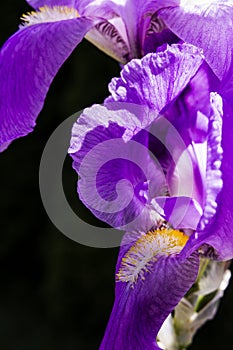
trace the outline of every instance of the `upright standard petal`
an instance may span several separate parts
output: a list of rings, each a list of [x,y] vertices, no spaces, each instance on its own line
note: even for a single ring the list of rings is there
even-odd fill
[[[27,134],[32,131],[37,117],[42,108],[49,87],[53,79],[60,67],[71,53],[87,32],[94,25],[91,20],[84,18],[77,18],[55,21],[55,18],[51,23],[47,17],[45,23],[34,24],[34,22],[41,19],[35,18],[36,14],[34,14],[34,18],[30,19],[33,23],[23,27],[7,41],[1,50],[0,55],[0,79],[1,83],[0,92],[0,127],[1,131],[0,140],[0,145],[3,150],[11,141]],[[61,9],[55,8],[59,13],[65,10],[65,8]],[[75,12],[70,11],[75,15]]]
[[[76,0],[77,7],[82,15],[90,15],[97,11],[97,14],[105,15],[104,17],[112,11],[119,15],[125,14],[126,17],[127,11],[129,16],[136,15],[140,14],[140,18],[149,14],[154,13],[161,7],[161,1],[157,0],[138,0],[136,4],[134,0]],[[179,4],[179,0],[164,0],[162,6],[162,7],[175,6]],[[127,17],[124,19],[127,20]],[[137,26],[137,23],[134,24]]]
[[[140,60],[138,59],[133,60],[123,68],[120,78],[114,78],[109,85],[110,97],[106,99],[106,102],[112,102],[112,101],[136,103],[140,105],[146,105],[150,108],[162,113],[167,108],[189,83],[191,79],[196,73],[203,61],[200,50],[191,45],[182,44],[184,45],[173,45],[165,50],[157,53],[152,53],[147,55]]]
[[[167,8],[160,10],[158,15],[162,18],[170,30],[173,32],[184,41],[203,49],[206,60],[220,81],[229,70],[232,63],[233,41],[233,0],[209,0],[205,1],[199,0],[195,1],[181,0],[178,6]]]
[[[134,0],[77,0],[77,7],[81,15],[88,15],[92,16],[94,14],[108,19],[116,17],[121,17],[125,25],[129,44],[132,57],[141,57],[141,52],[146,32],[150,23],[150,18],[157,10],[161,8],[161,2],[158,0],[138,0],[136,4]],[[178,4],[178,0],[164,0],[162,6],[163,7],[170,6],[174,6]]]
[[[214,257],[224,261],[233,258],[233,244],[231,224],[232,214],[232,200],[233,194],[231,190],[232,175],[230,169],[230,160],[232,155],[231,140],[228,136],[232,134],[231,121],[231,114],[223,113],[222,106],[222,101],[221,96],[211,93],[211,101],[213,113],[210,119],[208,136],[207,141],[207,155],[205,175],[205,199],[203,205],[203,214],[196,231],[190,238],[182,253],[183,256],[187,256],[193,251],[199,248],[201,245],[206,244],[212,247],[212,251],[210,250]],[[206,253],[204,248],[203,252]]]
[[[232,187],[233,179],[232,156],[232,143],[233,137],[232,122],[233,110],[229,105],[225,104],[223,110],[224,114],[222,128],[222,147],[223,151],[222,156],[222,163],[220,169],[217,169],[220,165],[219,161],[211,163],[214,169],[213,176],[215,171],[221,171],[222,175],[222,187],[220,192],[218,182],[212,177],[208,180],[212,182],[212,196],[210,195],[210,201],[215,193],[221,192],[219,194],[216,200],[216,205],[210,206],[211,202],[207,201],[207,213],[215,210],[215,215],[208,219],[207,224],[204,228],[205,229],[198,234],[197,241],[202,240],[214,248],[217,254],[217,258],[220,260],[229,260],[233,258],[233,234],[232,223],[233,217],[232,212],[233,194]],[[221,153],[221,147],[216,147],[216,143],[213,142],[212,147],[212,153],[217,159],[217,152]],[[215,124],[215,133],[218,129]]]
[[[172,230],[158,230],[153,232],[148,233],[137,240],[130,246],[122,246],[119,257],[116,274],[116,282],[115,301],[108,325],[99,350],[106,350],[110,349],[115,350],[121,349],[134,350],[156,350],[160,349],[156,342],[157,334],[164,321],[180,300],[185,295],[196,279],[199,265],[198,257],[195,253],[186,260],[181,260],[178,254],[188,238],[181,232]]]

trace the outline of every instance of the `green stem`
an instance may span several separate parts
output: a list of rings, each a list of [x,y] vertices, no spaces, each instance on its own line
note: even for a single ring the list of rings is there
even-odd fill
[[[198,283],[202,277],[209,263],[209,259],[203,258],[205,259],[201,259],[199,270],[199,271],[196,283]]]

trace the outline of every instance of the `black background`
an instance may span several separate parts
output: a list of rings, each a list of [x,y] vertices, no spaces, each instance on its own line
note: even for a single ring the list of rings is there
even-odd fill
[[[52,132],[65,118],[82,109],[95,103],[101,103],[108,94],[107,85],[112,77],[119,75],[119,68],[117,63],[84,40],[60,70],[49,91],[44,108],[37,120],[37,125],[34,132],[26,137],[16,141],[1,156],[0,184],[1,188],[1,206],[0,283],[0,348],[5,350],[35,350],[39,349],[50,350],[98,349],[110,312],[114,296],[114,272],[118,249],[97,249],[83,246],[70,240],[56,229],[47,217],[40,198],[38,179],[39,163],[46,142]],[[214,322],[208,322],[198,333],[190,350],[233,349],[233,286],[231,282]],[[31,8],[22,0],[8,0],[1,4],[0,45],[17,30],[20,16]],[[83,208],[76,195],[76,175],[71,167],[71,161],[67,157],[64,175],[64,185],[71,203],[89,220],[93,220],[90,214]],[[27,71],[25,66],[25,79],[27,79]]]

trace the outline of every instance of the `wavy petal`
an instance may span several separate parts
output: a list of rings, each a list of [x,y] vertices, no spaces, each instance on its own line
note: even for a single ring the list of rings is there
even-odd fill
[[[204,231],[199,234],[200,239],[203,239],[204,233],[206,237],[205,242],[215,249],[219,258],[223,260],[229,260],[233,258],[233,238],[232,223],[233,219],[232,210],[233,195],[232,186],[232,176],[233,172],[232,163],[232,139],[233,135],[232,130],[232,121],[233,111],[231,107],[224,105],[224,111],[222,137],[222,147],[217,148],[220,157],[216,157],[222,159],[222,163],[220,166],[220,162],[217,158],[214,164],[214,168],[213,177],[208,179],[212,182],[212,190],[209,195],[209,201],[207,202],[208,206],[206,208],[206,218],[204,218]],[[219,193],[215,204],[213,200],[217,193]],[[217,213],[213,216],[209,217],[212,213]],[[221,156],[222,148],[223,150],[222,158]],[[220,175],[216,178],[217,173]],[[222,182],[220,179],[221,176]]]
[[[148,158],[148,137],[143,130],[149,127],[152,122],[158,117],[160,112],[178,95],[198,68],[202,61],[202,57],[196,49],[188,45],[182,46],[178,45],[168,49],[165,53],[150,54],[141,60],[132,61],[123,69],[122,77],[117,80],[120,86],[117,91],[119,97],[124,99],[125,90],[132,95],[137,94],[139,98],[131,98],[125,103],[111,102],[111,98],[107,99],[105,106],[95,106],[90,109],[86,109],[81,117],[73,127],[71,145],[69,151],[74,160],[74,167],[81,177],[78,188],[80,197],[88,208],[98,217],[115,227],[121,227],[129,224],[138,218],[137,225],[141,219],[142,228],[144,222],[150,222],[151,226],[157,222],[153,215],[153,221],[147,219],[152,216],[150,212],[155,212],[152,207],[146,208],[149,203],[148,195],[156,196],[165,194],[165,180],[157,181],[164,176],[161,165]],[[141,174],[135,183],[133,172],[137,173],[136,169],[132,170],[132,162],[137,164],[141,170]],[[132,197],[132,188],[126,183],[120,188],[115,187],[121,179],[126,179],[133,187],[134,194],[139,194]],[[130,145],[129,140],[136,140],[137,136],[140,145],[145,145],[144,150],[140,150],[138,144]],[[122,161],[113,163],[112,159],[127,157],[127,166],[123,165]],[[149,96],[152,90],[156,92],[151,106]],[[140,89],[135,86],[135,81],[139,82],[142,79]],[[108,140],[108,146],[102,145]],[[154,108],[151,110],[143,104]],[[109,162],[103,168],[102,164]],[[124,194],[123,199],[118,194]],[[183,147],[181,151],[186,147],[182,142]],[[145,226],[144,232],[149,227]],[[99,194],[95,190],[96,186],[98,190]],[[136,66],[141,68],[137,71]],[[83,166],[85,159],[86,167]],[[86,163],[85,157],[89,159]],[[136,101],[136,105],[131,103]],[[100,182],[96,185],[96,180]],[[127,212],[123,210],[127,207]],[[158,89],[160,93],[156,94]]]
[[[99,126],[107,129],[111,122],[116,124],[120,127],[122,127],[122,137],[125,142],[137,135],[142,129],[147,129],[150,124],[158,117],[158,113],[150,111],[146,106],[129,103],[124,103],[113,102],[103,105],[105,106],[98,105],[94,105],[90,108],[86,108],[73,127],[72,131],[72,135],[69,152],[75,159],[75,153],[80,151],[87,134]],[[93,145],[89,144],[89,151]],[[95,143],[98,143],[99,139],[96,139]]]
[[[153,215],[153,208],[148,207],[148,193],[151,182],[157,185],[153,187],[154,196],[165,192],[165,177],[159,164],[151,160],[148,152],[146,131],[141,131],[143,123],[145,128],[154,118],[154,113],[146,113],[147,109],[142,106],[134,106],[133,114],[133,104],[115,103],[108,104],[108,108],[97,105],[85,110],[73,128],[71,144],[69,152],[74,160],[73,166],[81,178],[78,183],[79,196],[84,203],[97,217],[115,227],[121,228],[127,225],[127,229],[139,228],[150,229],[155,222],[155,210]],[[142,113],[145,119],[140,120]]]
[[[191,79],[195,74],[203,61],[202,55],[199,50],[191,45],[173,45],[164,51],[147,55],[140,60],[136,59],[133,60],[123,68],[120,78],[114,78],[109,85],[109,90],[112,96],[107,99],[106,102],[113,101],[128,102],[146,105],[150,108],[160,112],[177,97],[188,84]]]
[[[117,279],[114,305],[100,350],[106,350],[110,349],[115,350],[121,349],[134,350],[156,350],[160,349],[156,343],[156,336],[165,319],[193,284],[197,276],[198,268],[199,264],[197,255],[192,255],[186,260],[181,260],[178,255],[156,255],[156,240],[151,239],[148,248],[143,240],[146,238],[140,239],[127,251],[123,245],[120,252],[117,269]],[[133,284],[131,276],[135,273],[139,274],[136,280]],[[152,259],[148,260],[147,253],[151,254]]]
[[[73,19],[29,25],[21,29],[8,40],[0,51],[0,79],[1,83],[0,98],[0,126],[1,130],[0,145],[2,148],[15,139],[26,135],[32,131],[37,117],[43,106],[47,92],[52,81],[58,70],[87,32],[94,25],[91,20],[84,18],[75,18]]]
[[[183,251],[184,256],[188,256],[193,251],[197,249],[203,244],[208,244],[216,250],[215,257],[217,256],[221,259],[227,260],[233,258],[233,245],[231,225],[232,219],[232,201],[233,195],[232,190],[232,174],[231,170],[232,146],[232,111],[224,110],[224,117],[222,122],[223,111],[222,110],[222,100],[220,96],[216,94],[211,94],[213,113],[210,119],[209,132],[207,142],[207,156],[205,180],[205,200],[204,204],[203,215],[198,226],[197,231],[192,235]]]
[[[228,72],[232,62],[233,42],[233,24],[232,20],[233,16],[233,0],[218,0],[196,1],[182,0],[178,6],[159,10],[159,15],[165,22],[169,29],[184,41],[203,49],[207,62],[219,79],[222,79],[227,72]]]

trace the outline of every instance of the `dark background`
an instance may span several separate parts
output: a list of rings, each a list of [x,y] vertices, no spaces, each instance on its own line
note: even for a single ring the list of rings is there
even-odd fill
[[[44,108],[37,121],[37,126],[32,134],[16,141],[1,156],[0,184],[1,188],[1,204],[0,283],[0,348],[4,350],[51,350],[98,349],[110,312],[114,295],[114,271],[118,249],[97,249],[83,246],[70,240],[56,229],[47,217],[40,198],[38,176],[40,158],[47,140],[56,127],[67,117],[87,106],[97,103],[101,103],[108,94],[107,85],[111,78],[119,74],[118,64],[84,40],[60,70],[49,91]],[[233,349],[233,286],[231,282],[214,322],[208,322],[199,332],[190,350],[218,349]],[[20,16],[31,8],[22,0],[9,0],[1,4],[0,45],[17,30]],[[71,168],[71,161],[67,158],[65,168],[64,178],[67,195],[72,203],[89,220],[93,220],[78,201],[75,192],[77,176]],[[28,74],[25,69],[25,80]]]

